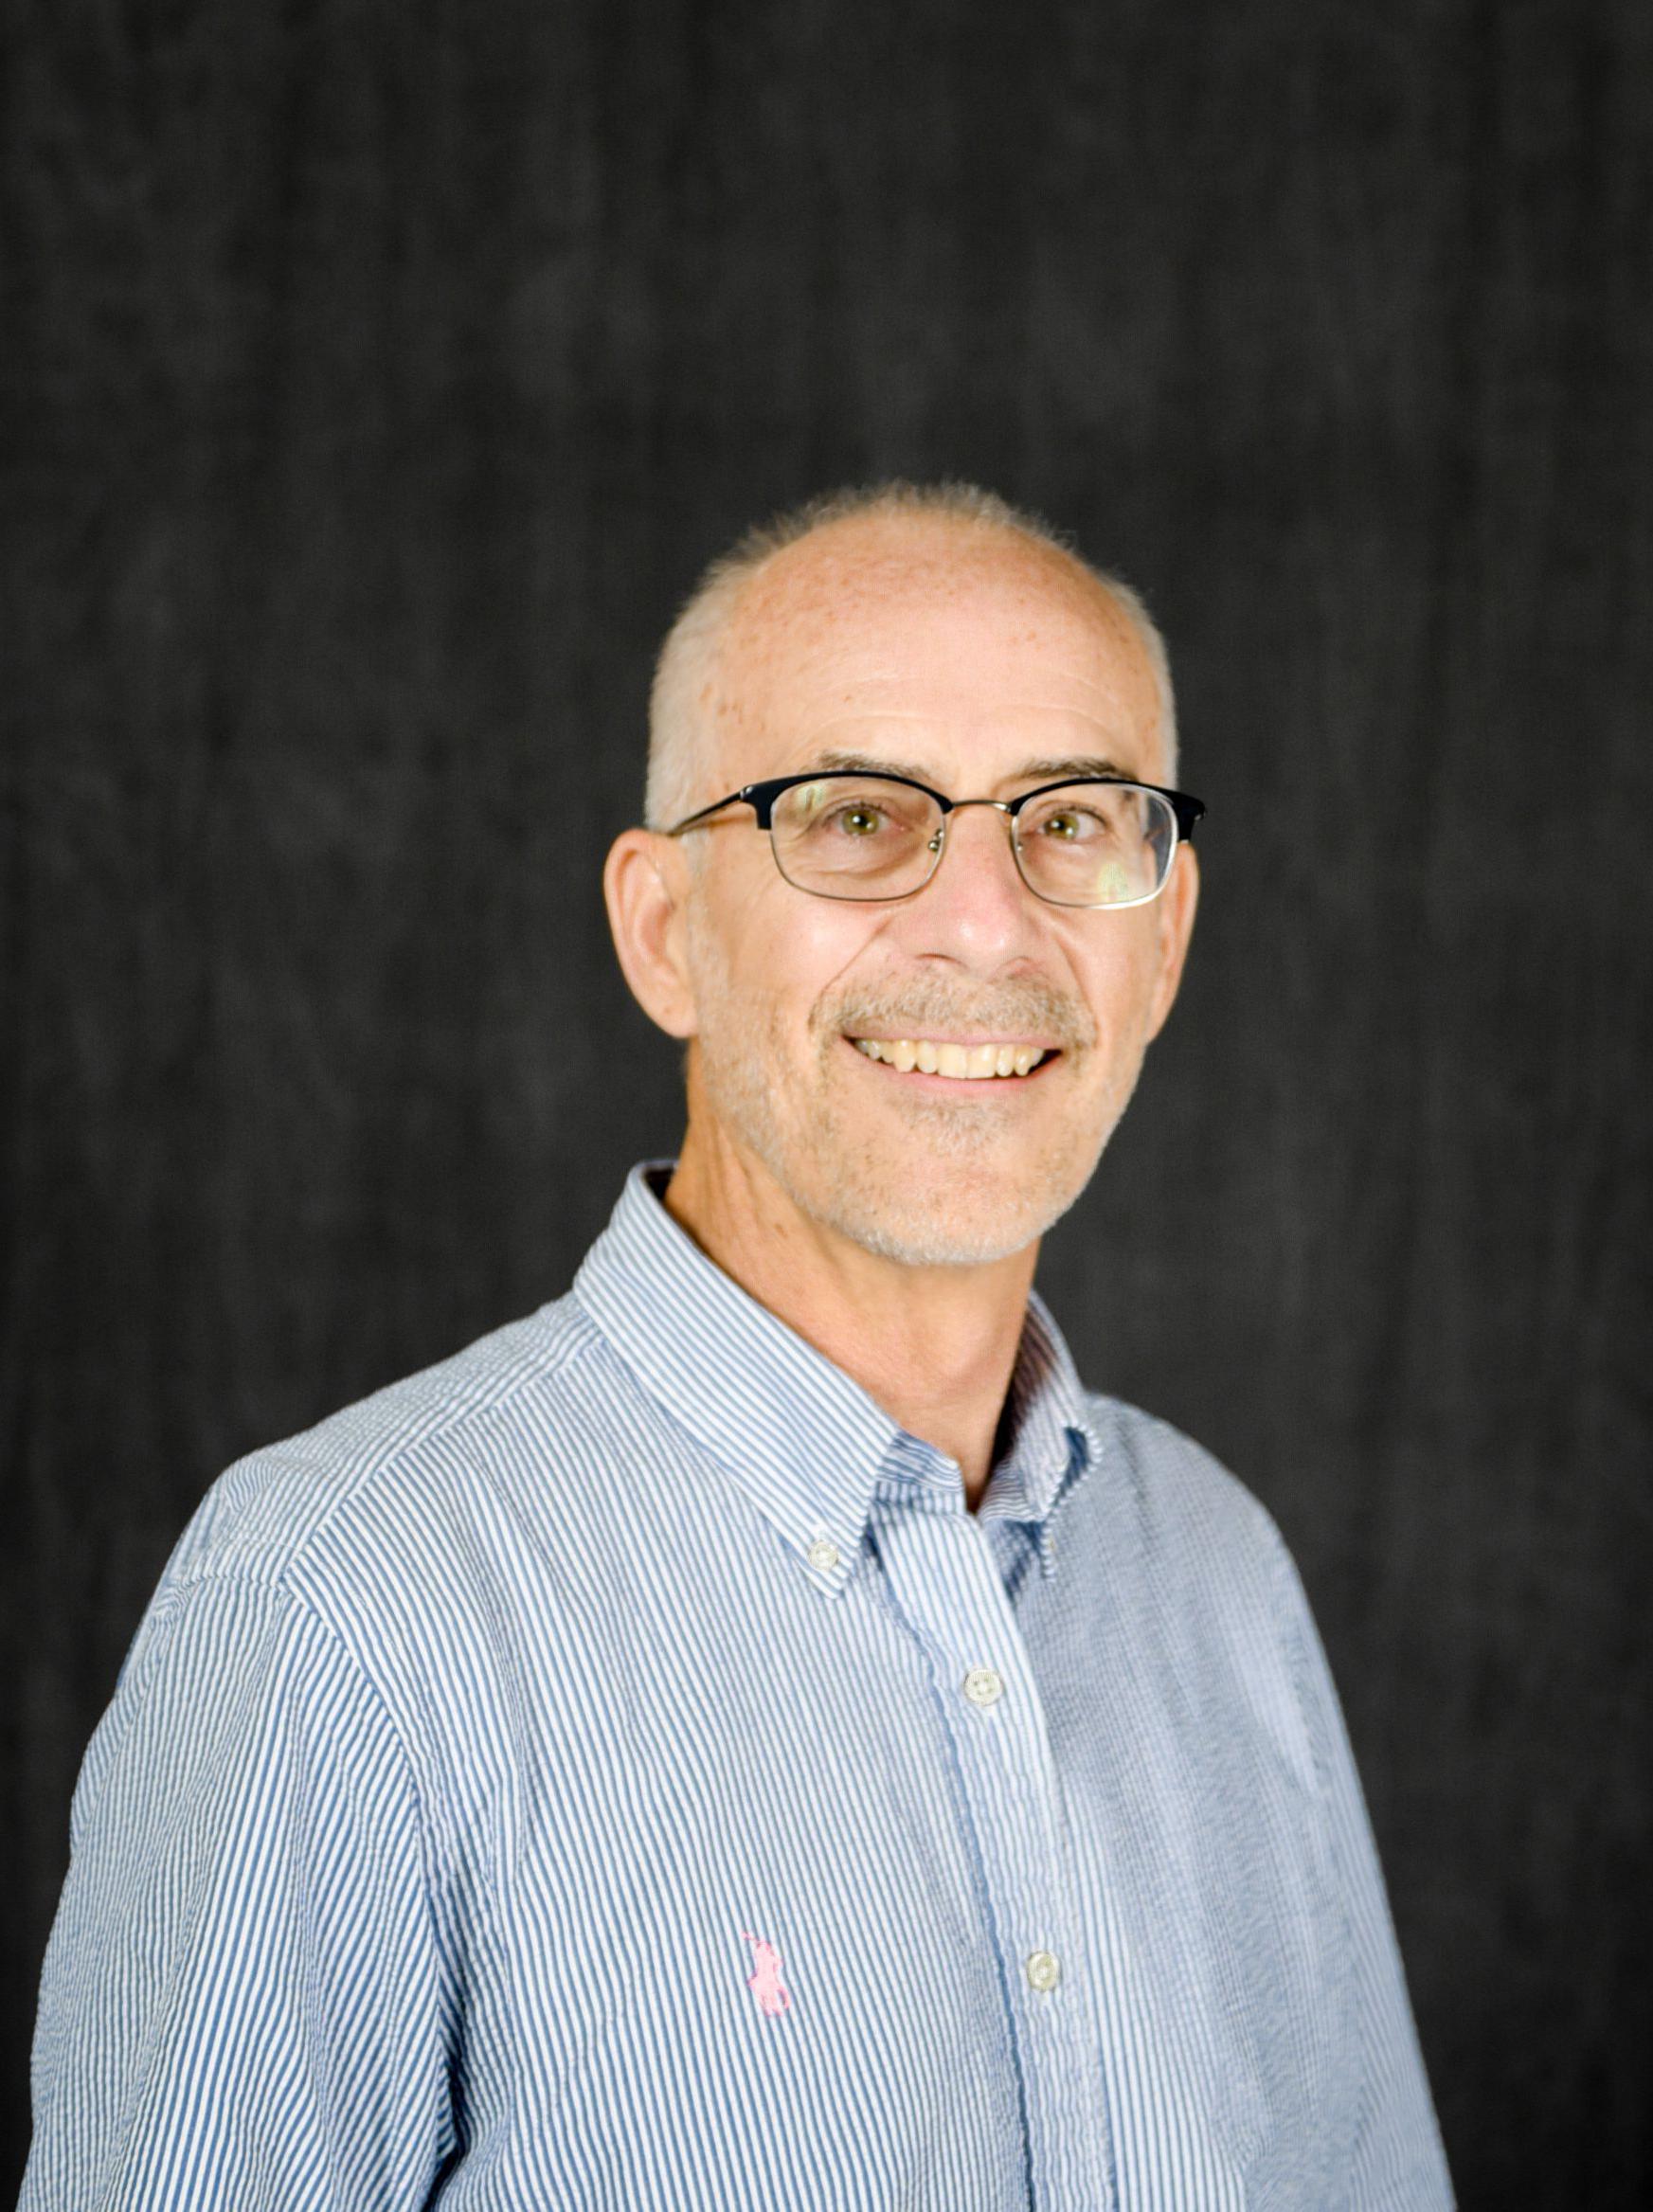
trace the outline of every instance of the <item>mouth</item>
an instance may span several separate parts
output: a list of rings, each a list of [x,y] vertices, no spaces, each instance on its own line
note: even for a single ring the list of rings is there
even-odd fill
[[[938,1039],[905,1037],[889,1038],[846,1035],[843,1041],[882,1074],[921,1089],[957,1094],[966,1088],[982,1095],[1023,1088],[1040,1079],[1062,1056],[1059,1049],[1026,1039]]]

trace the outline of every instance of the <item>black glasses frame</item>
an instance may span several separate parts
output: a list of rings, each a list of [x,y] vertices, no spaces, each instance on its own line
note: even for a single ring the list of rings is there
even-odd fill
[[[944,844],[945,818],[953,811],[974,805],[990,806],[1005,815],[1021,872],[1015,819],[1026,803],[1051,791],[1093,784],[1146,790],[1168,801],[1174,815],[1179,842],[1192,843],[1194,827],[1206,811],[1204,802],[1193,795],[1127,778],[1109,776],[1065,777],[1036,787],[1007,802],[987,798],[954,800],[912,778],[875,770],[818,769],[753,782],[701,809],[661,834],[674,837],[700,825],[730,804],[746,803],[753,807],[756,827],[772,834],[772,812],[777,800],[789,788],[839,777],[890,782],[922,792],[935,802],[943,815],[942,836],[936,846],[937,859],[923,883],[894,898],[913,897],[933,879]],[[854,898],[854,894],[826,893],[797,885],[809,895]],[[1143,901],[1108,902],[1138,905]]]

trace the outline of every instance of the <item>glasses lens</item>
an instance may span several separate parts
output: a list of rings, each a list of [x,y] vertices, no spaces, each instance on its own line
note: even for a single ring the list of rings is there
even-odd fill
[[[1036,893],[1056,904],[1087,907],[1134,904],[1152,897],[1164,886],[1177,842],[1177,816],[1167,800],[1152,790],[1133,784],[1080,783],[1043,793],[1021,809],[1016,818],[1016,850],[1025,879]]]
[[[854,899],[901,897],[922,886],[933,870],[942,812],[924,792],[878,776],[842,774],[822,777],[788,789],[776,800],[771,819],[771,837],[782,873],[797,887],[827,896]]]

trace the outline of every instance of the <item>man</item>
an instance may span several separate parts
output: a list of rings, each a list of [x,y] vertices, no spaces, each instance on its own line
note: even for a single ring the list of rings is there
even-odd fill
[[[655,690],[647,828],[618,838],[604,878],[619,957],[638,999],[687,1050],[688,1128],[677,1161],[637,1170],[566,1298],[220,1478],[169,1565],[76,1790],[72,1865],[45,1970],[27,2212],[86,2207],[863,2207],[904,2212],[1447,2205],[1451,2199],[1375,1855],[1333,1689],[1294,1570],[1269,1519],[1231,1477],[1163,1423],[1084,1389],[1032,1283],[1039,1238],[1085,1188],[1175,996],[1195,909],[1195,801],[1177,793],[1165,660],[1140,603],[984,493],[894,486],[805,510],[716,566],[668,639]]]

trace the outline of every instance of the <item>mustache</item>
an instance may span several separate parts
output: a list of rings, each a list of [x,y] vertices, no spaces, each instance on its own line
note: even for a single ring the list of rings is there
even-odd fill
[[[1063,1052],[1086,1051],[1096,1042],[1096,1027],[1087,1007],[1051,986],[1032,979],[965,993],[934,980],[915,980],[883,990],[860,985],[821,1000],[817,1009],[814,1025],[821,1032],[890,1037],[921,1036],[943,1030],[1008,1036],[1032,1034],[1050,1039]]]

